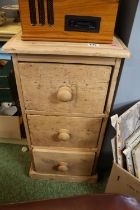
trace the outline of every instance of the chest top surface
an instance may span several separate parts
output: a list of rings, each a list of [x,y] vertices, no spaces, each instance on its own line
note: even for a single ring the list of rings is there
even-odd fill
[[[63,55],[84,56],[89,56],[102,57],[123,58],[128,58],[130,57],[130,53],[128,49],[122,42],[119,38],[115,37],[114,36],[112,44],[105,44],[85,43],[80,43],[64,42],[60,42],[40,41],[22,41],[21,38],[21,33],[20,33],[16,35],[11,39],[4,45],[3,50],[4,53],[21,54],[26,54],[47,55]]]

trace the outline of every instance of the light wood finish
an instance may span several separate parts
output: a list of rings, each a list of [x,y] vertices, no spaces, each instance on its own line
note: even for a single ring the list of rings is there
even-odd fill
[[[55,56],[55,54],[53,57],[49,55],[29,55],[31,56],[24,54],[19,54],[18,57],[18,61],[34,62],[35,63],[39,62],[56,63],[69,63],[87,64],[110,65],[114,66],[116,61],[116,59],[114,58],[108,58],[92,57],[84,56],[86,57],[80,56],[71,56],[65,55],[63,56],[59,55]]]
[[[30,176],[31,177],[35,179],[46,179],[44,180],[48,179],[52,181],[59,181],[63,182],[61,181],[65,182],[64,181],[68,182],[66,181],[73,182],[77,182],[81,183],[83,182],[92,183],[96,183],[97,181],[98,176],[97,175],[89,176],[74,176],[70,175],[50,174],[47,173],[47,174],[36,172],[33,168],[33,166],[31,166],[29,174]]]
[[[70,152],[68,151],[79,152],[89,152],[96,153],[97,152],[97,148],[76,148],[72,147],[74,148],[64,147],[59,147],[59,148],[55,146],[51,146],[47,147],[46,145],[46,148],[43,144],[43,146],[37,146],[31,145],[32,150],[33,149],[38,149],[36,150],[40,149],[44,149],[42,150],[46,149],[53,150],[58,150],[58,148],[60,152],[62,150],[63,151],[64,149],[66,153],[66,151]]]
[[[40,115],[55,116],[63,116],[65,113],[65,116],[74,117],[81,117],[96,118],[103,118],[108,116],[106,113],[98,114],[91,113],[90,115],[86,113],[73,113],[75,112],[71,113],[70,112],[66,113],[54,112],[53,111],[48,113],[47,111],[41,111],[31,110],[27,110],[24,112],[28,115]]]
[[[47,15],[46,0],[44,0],[45,7],[45,11],[46,15],[45,16],[46,24],[42,26],[39,22],[36,26],[31,25],[30,18],[30,13],[29,8],[28,1],[24,0],[19,0],[20,11],[22,27],[23,34],[22,37],[25,40],[49,40],[66,41],[87,42],[91,42],[110,43],[113,37],[116,18],[118,7],[118,0],[105,0],[107,1],[101,0],[81,0],[83,1],[77,0],[76,1],[72,0],[67,1],[61,0],[54,0],[54,25],[50,27],[47,22]],[[98,33],[94,33],[70,31],[65,31],[65,15],[88,16],[101,17],[100,29]],[[36,0],[36,7],[37,19],[39,19],[38,8],[38,4]]]
[[[54,116],[42,116],[28,115],[28,122],[30,131],[31,141],[33,145],[38,146],[51,146],[60,147],[81,148],[93,148],[97,146],[100,130],[102,122],[102,118],[82,118],[78,117]]]
[[[109,87],[108,95],[105,108],[107,114],[109,115],[111,108],[114,95],[115,87],[116,87],[117,79],[119,73],[121,61],[121,59],[116,59],[116,63],[113,70],[112,69],[112,73]],[[102,128],[100,132],[99,142],[98,143],[98,147],[97,145],[98,149],[96,155],[96,157],[93,169],[93,173],[96,173],[97,162],[98,162],[99,157],[101,149],[102,143],[104,138],[106,126],[108,121],[108,118],[105,117],[102,123]]]
[[[36,55],[55,55],[81,56],[98,57],[119,58],[128,58],[130,57],[130,53],[128,50],[122,43],[118,38],[114,37],[113,39],[113,43],[111,44],[99,44],[91,46],[87,43],[80,43],[60,42],[51,42],[35,41],[37,42],[31,41],[22,41],[21,38],[21,33],[20,33],[15,36],[7,43],[5,45],[3,48],[3,52],[7,53],[20,54]]]
[[[20,102],[21,112],[22,110],[22,115],[24,123],[26,133],[27,139],[29,145],[30,147],[30,136],[28,126],[27,117],[25,113],[25,109],[24,102],[23,94],[21,84],[18,65],[17,55],[15,54],[11,57],[13,58],[14,70],[15,74],[16,82],[18,88],[17,89]]]
[[[20,40],[21,36],[20,34],[10,40],[4,47],[4,52],[10,52],[14,54],[14,65],[19,95],[22,112],[27,135],[28,142],[32,155],[32,167],[30,171],[30,176],[34,178],[48,179],[55,180],[83,182],[81,181],[93,182],[97,181],[96,170],[100,152],[111,107],[120,66],[121,58],[125,58],[130,56],[129,51],[120,40],[114,37],[113,44],[108,45],[104,44],[91,45],[83,43],[43,42],[24,42]],[[64,90],[64,93],[59,95],[59,91],[63,93],[59,90]],[[82,164],[84,159],[87,164]],[[54,163],[56,166],[55,170],[53,169]],[[62,98],[67,100],[60,101]],[[70,167],[71,163],[73,167]]]
[[[110,77],[111,71],[111,67],[105,66],[79,65],[67,64],[37,63],[19,63],[19,68],[25,106],[27,110],[34,110],[52,112],[66,113],[70,112],[83,113],[97,113],[99,114],[104,112],[104,108]]]
[[[108,99],[106,103],[106,108],[105,108],[107,113],[108,113],[109,115],[112,104],[112,102],[115,90],[116,85],[119,72],[121,63],[121,59],[116,59],[116,63],[112,72],[112,77],[110,81],[110,85],[108,95]]]
[[[93,152],[79,152],[60,150],[39,149],[33,149],[33,155],[35,167],[36,172],[44,173],[53,174],[70,175],[81,176],[91,175],[93,163],[94,163],[94,156]]]

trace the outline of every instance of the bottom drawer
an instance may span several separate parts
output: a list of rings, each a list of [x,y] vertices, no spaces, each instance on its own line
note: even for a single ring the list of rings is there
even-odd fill
[[[34,161],[35,171],[42,173],[49,174],[54,174],[69,175],[82,176],[87,175],[91,175],[94,162],[95,154],[92,152],[63,151],[54,150],[46,149],[42,149],[34,148],[32,152],[33,152],[33,157]]]

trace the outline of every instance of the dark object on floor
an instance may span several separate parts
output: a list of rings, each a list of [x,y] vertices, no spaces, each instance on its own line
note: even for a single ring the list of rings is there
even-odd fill
[[[134,210],[139,210],[140,208],[140,203],[134,198],[126,196],[121,195],[109,194],[100,194],[96,195],[82,196],[75,197],[63,198],[55,199],[40,201],[33,202],[20,204],[14,204],[2,206],[0,206],[0,210],[32,210],[30,209],[37,210],[86,210]]]

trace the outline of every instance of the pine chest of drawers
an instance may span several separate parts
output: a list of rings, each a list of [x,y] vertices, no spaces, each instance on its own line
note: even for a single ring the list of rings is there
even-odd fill
[[[97,178],[96,173],[96,168],[108,118],[113,98],[122,58],[129,58],[130,54],[128,50],[119,39],[114,37],[113,44],[101,44],[50,42],[45,42],[21,41],[21,34],[18,34],[9,41],[3,48],[4,52],[12,53],[17,84],[21,107],[25,125],[27,138],[32,157],[32,164],[30,172],[31,177],[50,179],[76,181],[86,181],[95,182]]]

